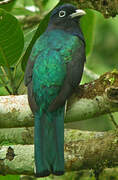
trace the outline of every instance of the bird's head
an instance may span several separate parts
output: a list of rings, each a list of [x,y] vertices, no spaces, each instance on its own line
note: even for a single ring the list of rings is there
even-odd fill
[[[75,22],[78,23],[78,21],[80,18],[82,16],[86,14],[84,10],[78,9],[74,6],[71,4],[64,4],[64,5],[56,7],[52,12],[51,15],[50,19],[50,23],[57,26],[67,26],[67,25],[71,26],[73,23],[71,22]]]

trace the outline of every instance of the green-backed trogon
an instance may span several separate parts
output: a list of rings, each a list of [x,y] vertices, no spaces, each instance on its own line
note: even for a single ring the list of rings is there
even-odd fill
[[[65,101],[70,97],[74,90],[80,82],[82,76],[84,65],[86,59],[85,54],[85,43],[83,35],[79,23],[80,17],[86,13],[82,10],[79,10],[74,6],[70,4],[65,4],[57,7],[52,11],[50,18],[48,26],[46,30],[36,41],[32,49],[32,51],[27,64],[25,75],[25,84],[28,89],[28,96],[29,104],[34,115],[35,121],[34,140],[35,154],[36,176],[41,177],[47,176],[51,173],[56,175],[60,175],[64,174],[64,119]]]

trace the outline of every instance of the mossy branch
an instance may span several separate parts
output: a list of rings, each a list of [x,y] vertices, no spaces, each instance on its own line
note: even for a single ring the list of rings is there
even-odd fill
[[[103,132],[105,133],[97,132],[87,132],[76,130],[72,130],[66,129],[65,132],[65,144],[64,148],[65,154],[65,170],[68,171],[76,171],[88,169],[100,170],[105,168],[106,167],[114,167],[118,165],[118,132]],[[34,146],[32,145],[10,145],[8,146],[4,146],[0,147],[0,173],[4,175],[7,174],[18,174],[33,175],[34,173]]]
[[[67,105],[67,109],[65,119],[65,123],[68,122],[72,122],[79,121],[91,118],[112,112],[117,112],[118,110],[118,73],[117,71],[115,72],[110,72],[106,73],[98,78],[98,79],[86,84],[79,86],[78,87],[68,101]],[[29,107],[26,95],[15,96],[11,95],[13,96],[1,96],[0,99],[0,128],[4,128],[23,127],[31,127],[34,125],[33,116]]]

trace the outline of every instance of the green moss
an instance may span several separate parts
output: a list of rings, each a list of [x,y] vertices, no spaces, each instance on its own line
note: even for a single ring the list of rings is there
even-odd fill
[[[0,180],[19,180],[21,178],[19,176],[13,175],[8,175],[6,176],[0,176]]]
[[[0,146],[7,145],[15,145],[15,143],[11,142],[5,140],[5,141],[0,142]]]
[[[114,70],[110,73],[113,73],[118,74],[118,70],[116,69],[112,69]]]

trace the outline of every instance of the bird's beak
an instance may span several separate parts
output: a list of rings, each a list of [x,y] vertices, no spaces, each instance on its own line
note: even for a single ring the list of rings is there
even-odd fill
[[[79,9],[77,9],[75,13],[72,13],[71,16],[70,14],[71,18],[73,18],[85,15],[87,13],[83,10]]]

